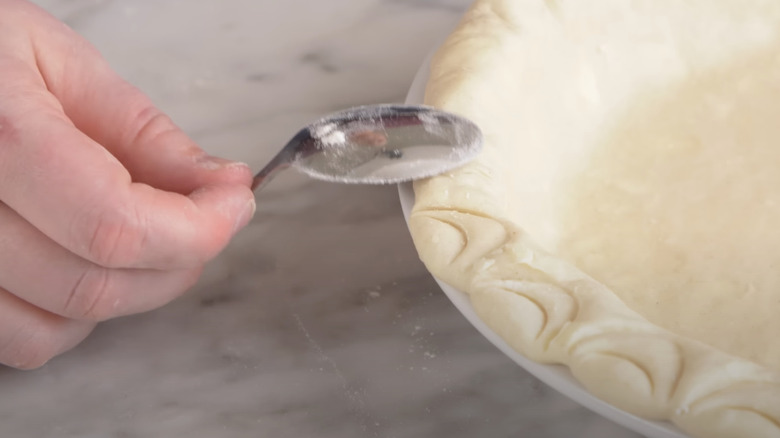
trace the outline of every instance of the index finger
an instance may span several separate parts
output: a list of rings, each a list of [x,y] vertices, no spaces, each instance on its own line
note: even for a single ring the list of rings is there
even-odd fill
[[[213,257],[225,246],[236,230],[247,222],[254,210],[254,194],[242,184],[224,184],[201,187],[188,196],[156,189],[148,185],[132,182],[129,174],[122,164],[100,145],[79,131],[62,112],[55,98],[44,89],[36,88],[35,83],[21,83],[10,89],[0,89],[0,199],[53,240],[75,253],[97,264],[109,267],[168,269],[181,269],[199,265]]]

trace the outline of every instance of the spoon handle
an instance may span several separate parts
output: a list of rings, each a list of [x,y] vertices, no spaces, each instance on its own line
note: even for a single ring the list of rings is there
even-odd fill
[[[290,167],[297,157],[307,156],[317,151],[314,143],[313,143],[308,129],[304,128],[295,135],[268,164],[264,167],[254,176],[251,188],[254,191],[263,187],[275,177],[280,172]]]
[[[254,176],[251,188],[254,191],[260,189],[270,182],[272,179],[282,171],[290,167],[292,163],[292,155],[288,153],[286,149],[283,149],[264,167]]]

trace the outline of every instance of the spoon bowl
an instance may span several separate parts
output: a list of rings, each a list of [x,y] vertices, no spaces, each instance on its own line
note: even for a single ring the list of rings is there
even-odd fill
[[[266,184],[282,169],[293,167],[314,178],[327,181],[360,184],[383,184],[398,183],[437,175],[461,166],[475,157],[482,148],[482,133],[474,123],[462,117],[430,107],[417,105],[371,105],[353,108],[330,115],[315,122],[298,132],[278,154],[253,178],[253,191]]]

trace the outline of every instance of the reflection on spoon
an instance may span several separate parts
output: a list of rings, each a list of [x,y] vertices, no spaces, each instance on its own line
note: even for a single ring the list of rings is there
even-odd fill
[[[328,116],[303,129],[255,176],[252,189],[257,189],[269,182],[276,173],[285,168],[292,166],[314,178],[330,181],[348,183],[381,184],[396,183],[433,176],[461,166],[476,156],[482,145],[482,133],[474,123],[462,117],[426,106],[392,105],[375,105],[354,108]]]

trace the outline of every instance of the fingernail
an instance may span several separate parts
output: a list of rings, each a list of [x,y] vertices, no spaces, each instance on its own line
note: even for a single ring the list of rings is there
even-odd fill
[[[197,164],[204,168],[208,170],[216,170],[224,168],[235,167],[250,167],[245,163],[234,161],[219,157],[208,155],[199,155],[195,160]]]
[[[256,210],[256,203],[254,198],[251,198],[249,202],[245,206],[242,212],[238,217],[234,226],[233,232],[235,233],[249,224],[249,223],[253,217]]]

